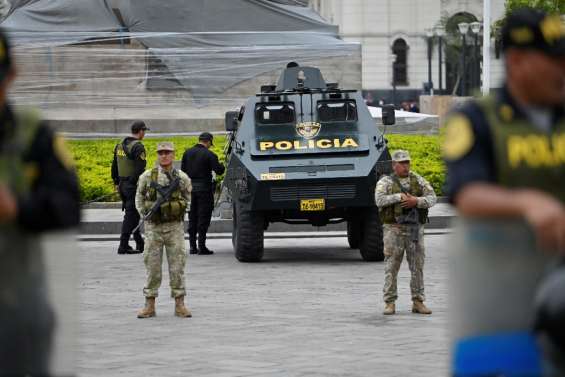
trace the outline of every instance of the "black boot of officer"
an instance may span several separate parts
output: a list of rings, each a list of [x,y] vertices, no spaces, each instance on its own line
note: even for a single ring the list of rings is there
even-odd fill
[[[198,251],[196,238],[196,234],[191,235],[189,232],[189,245],[190,245],[189,249],[189,253],[192,254],[198,254]]]
[[[125,211],[124,218],[122,225],[120,240],[120,244],[118,248],[118,254],[138,254],[143,252],[144,248],[144,241],[138,229],[134,234],[134,239],[136,243],[136,247],[134,250],[129,244],[129,240],[133,231],[139,223],[140,219],[140,216],[135,207],[135,186],[133,186],[126,181],[122,181],[119,188],[121,197],[123,202],[123,210]]]
[[[213,203],[213,194],[207,192],[193,191],[191,194],[191,209],[189,213],[189,227],[188,225],[189,243],[190,246],[189,251],[190,254],[206,255],[212,255],[214,252],[206,247],[207,232],[210,222]],[[208,197],[212,197],[212,199],[208,199]]]

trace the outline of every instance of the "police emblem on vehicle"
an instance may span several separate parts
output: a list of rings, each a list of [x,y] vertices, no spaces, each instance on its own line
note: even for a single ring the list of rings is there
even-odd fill
[[[316,137],[319,133],[321,128],[321,124],[317,122],[301,122],[296,125],[296,130],[299,135],[307,139],[310,139]]]

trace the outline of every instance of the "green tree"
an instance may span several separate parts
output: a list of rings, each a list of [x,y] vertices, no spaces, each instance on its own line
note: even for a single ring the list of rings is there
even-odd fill
[[[507,16],[513,11],[517,9],[525,7],[529,7],[542,10],[548,13],[554,13],[558,14],[563,15],[565,14],[565,0],[506,0],[505,5],[505,13],[503,17],[494,23],[493,32],[498,41],[500,31],[504,23]]]
[[[506,0],[505,6],[506,16],[512,11],[519,8],[524,7],[530,7],[543,10],[546,12],[551,13],[565,14],[565,0]]]

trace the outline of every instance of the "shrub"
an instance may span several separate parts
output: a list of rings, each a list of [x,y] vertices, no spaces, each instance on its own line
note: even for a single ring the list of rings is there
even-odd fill
[[[117,194],[111,195],[114,191],[111,176],[111,166],[114,147],[121,140],[117,139],[105,139],[101,140],[77,140],[69,141],[69,146],[75,158],[81,186],[81,201],[90,201],[105,196],[101,201],[114,201],[119,200]],[[413,160],[413,170],[427,179],[432,185],[439,196],[442,192],[442,188],[445,180],[445,170],[440,155],[439,136],[405,135],[387,135],[390,150],[405,149],[410,152]],[[185,150],[197,143],[197,137],[174,137],[170,138],[151,138],[143,140],[147,153],[147,168],[155,166],[156,160],[156,147],[158,142],[165,141],[172,141],[175,145],[176,151],[176,158],[180,159]],[[214,140],[213,152],[217,154],[221,162],[225,162],[223,151],[226,140],[225,136],[216,136]]]
[[[119,199],[118,194],[112,195],[114,191],[111,176],[111,167],[114,147],[121,139],[105,139],[101,140],[73,140],[68,142],[75,159],[81,187],[81,201],[90,201],[105,196],[101,201],[114,201]],[[172,141],[175,145],[176,151],[176,158],[180,159],[185,150],[197,143],[197,137],[173,137],[171,138],[151,138],[143,140],[147,153],[147,168],[151,167],[155,165],[157,159],[156,152],[157,143],[163,141]],[[225,142],[225,136],[218,136],[214,138],[214,145],[211,150],[219,156],[220,162],[224,160],[223,150]]]
[[[387,135],[389,149],[392,151],[396,149],[403,149],[409,151],[412,159],[411,169],[415,172],[421,175],[430,182],[437,195],[442,195],[446,176],[445,166],[441,157],[440,144],[440,137],[435,135],[428,136],[420,135]]]

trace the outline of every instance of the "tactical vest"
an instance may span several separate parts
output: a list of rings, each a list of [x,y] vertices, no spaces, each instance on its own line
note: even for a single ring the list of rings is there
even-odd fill
[[[125,178],[133,176],[135,172],[135,162],[131,155],[134,146],[141,142],[138,140],[133,140],[128,144],[124,146],[125,143],[123,142],[118,143],[116,147],[116,153],[118,172],[119,177]]]
[[[182,196],[180,187],[173,192],[168,201],[164,202],[151,218],[150,221],[156,224],[171,222],[182,221],[187,208],[187,202]],[[149,191],[149,199],[153,204],[161,194],[155,188],[150,186]],[[159,169],[154,167],[151,171],[151,183],[158,184],[158,179]],[[179,177],[177,169],[173,169],[171,173],[174,180]]]
[[[497,103],[494,97],[490,96],[478,102],[488,120],[493,138],[493,148],[496,159],[497,181],[502,185],[509,188],[525,187],[538,189],[552,195],[565,204],[565,118],[556,124],[549,133],[539,130],[525,119],[514,118],[512,108],[508,105]]]
[[[34,180],[38,173],[38,167],[33,164],[24,162],[23,158],[26,152],[29,151],[39,128],[41,122],[38,112],[27,109],[15,114],[16,126],[8,124],[3,125],[8,128],[6,137],[0,149],[0,182],[7,184],[12,191],[17,195],[21,195],[25,194],[29,191]]]
[[[402,208],[400,203],[395,204],[379,209],[379,214],[382,224],[397,224],[400,216],[406,215],[413,209],[406,209]],[[408,191],[411,195],[419,197],[423,195],[423,189],[419,183],[417,177],[411,172],[409,176],[410,182],[410,187]],[[415,208],[418,214],[418,221],[420,224],[424,224],[428,222],[428,209]],[[402,193],[402,189],[397,179],[393,179],[392,190],[391,194],[395,194]],[[393,178],[394,174],[389,177]]]

